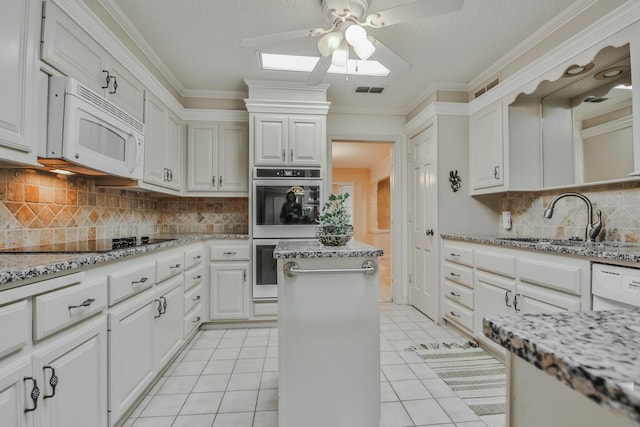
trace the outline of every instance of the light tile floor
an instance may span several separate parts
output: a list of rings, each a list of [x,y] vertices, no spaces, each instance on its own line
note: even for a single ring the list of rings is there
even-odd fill
[[[251,328],[246,329],[206,330],[198,333],[167,371],[158,381],[125,423],[124,427],[277,427],[278,410],[277,393],[278,374],[277,351],[277,328]],[[435,341],[464,342],[465,338],[454,329],[437,325],[411,306],[382,303],[380,309],[381,350],[381,416],[380,427],[411,427],[416,426],[459,427],[485,427],[485,425],[464,403],[429,367],[410,347]]]

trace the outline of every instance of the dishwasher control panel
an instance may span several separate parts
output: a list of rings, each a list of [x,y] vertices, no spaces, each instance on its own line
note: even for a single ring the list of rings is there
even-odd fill
[[[593,310],[604,308],[627,308],[640,307],[640,269],[602,264],[592,264],[592,280]]]

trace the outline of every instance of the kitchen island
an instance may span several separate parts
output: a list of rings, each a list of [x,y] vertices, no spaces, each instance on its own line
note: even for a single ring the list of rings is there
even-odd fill
[[[379,310],[378,257],[382,255],[382,250],[359,242],[351,242],[344,246],[335,247],[325,246],[316,241],[280,241],[273,252],[278,264],[278,287],[279,418],[279,427],[370,427],[379,424],[380,405]]]
[[[623,427],[640,425],[640,309],[530,314],[512,316],[503,315],[487,316],[484,320],[484,334],[508,350],[508,402],[507,427],[546,426],[570,426],[595,427],[610,426]]]

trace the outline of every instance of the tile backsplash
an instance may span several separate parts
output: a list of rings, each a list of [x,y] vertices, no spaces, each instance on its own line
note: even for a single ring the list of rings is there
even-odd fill
[[[248,198],[203,198],[159,197],[150,193],[96,187],[96,179],[78,176],[67,177],[46,172],[24,169],[0,169],[0,249],[47,244],[55,242],[67,242],[135,235],[151,235],[159,233],[248,233]]]
[[[512,219],[512,230],[501,230],[502,235],[521,236],[529,236],[564,239],[574,237],[583,238],[587,221],[586,204],[577,197],[566,197],[557,202],[552,219],[545,219],[543,215],[544,211],[554,197],[565,190],[548,190],[535,192],[516,192],[505,194],[500,201],[500,211],[511,211]],[[593,222],[597,220],[595,211],[602,210],[603,229],[596,240],[616,241],[640,243],[640,182],[633,182],[584,187],[576,191],[588,197],[593,205]]]

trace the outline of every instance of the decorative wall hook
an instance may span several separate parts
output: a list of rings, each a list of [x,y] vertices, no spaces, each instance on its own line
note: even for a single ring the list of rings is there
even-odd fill
[[[453,170],[449,172],[449,180],[451,184],[450,184],[453,191],[453,192],[457,192],[460,189],[461,185],[461,179],[459,175],[457,170],[453,171]]]

